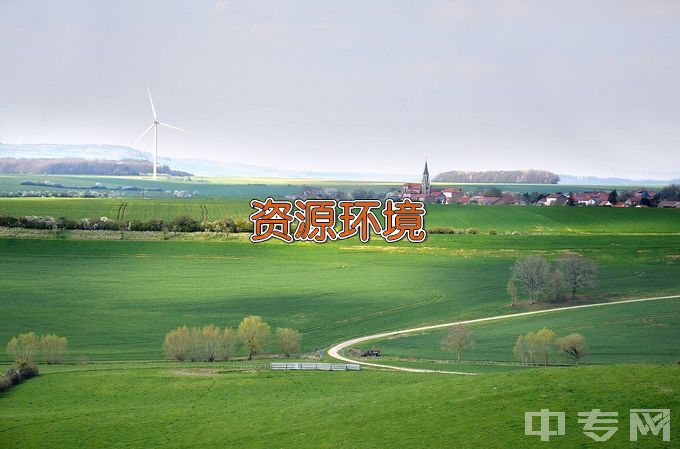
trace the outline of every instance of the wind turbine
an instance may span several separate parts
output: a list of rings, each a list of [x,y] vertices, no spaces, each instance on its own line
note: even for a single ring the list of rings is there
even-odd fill
[[[147,91],[153,115],[153,121],[151,125],[138,137],[132,145],[133,146],[143,138],[147,133],[153,129],[154,133],[154,142],[153,165],[153,179],[156,180],[157,178],[157,170],[158,148],[157,144],[158,142],[158,126],[165,126],[165,127],[189,133],[189,131],[183,129],[175,126],[158,121],[156,112],[149,88],[147,86]]]

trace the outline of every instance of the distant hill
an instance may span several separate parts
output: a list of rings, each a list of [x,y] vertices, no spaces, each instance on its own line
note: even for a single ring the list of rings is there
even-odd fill
[[[7,174],[40,174],[73,175],[136,176],[151,173],[153,169],[153,163],[145,160],[91,160],[71,158],[40,159],[18,158],[0,158],[0,173]],[[160,165],[157,170],[159,174],[166,174],[174,176],[187,176],[191,173],[171,169],[166,165]]]
[[[501,183],[505,184],[516,183],[541,184],[557,184],[560,180],[560,176],[554,173],[542,170],[514,170],[512,171],[450,171],[437,174],[433,179],[434,182],[463,183]]]
[[[96,160],[141,160],[152,161],[152,154],[145,152],[127,146],[111,145],[75,145],[53,144],[0,144],[0,158],[19,158],[42,159],[51,159],[64,158]]]
[[[414,181],[419,178],[417,169],[414,174],[361,173],[349,172],[321,172],[283,169],[247,164],[209,160],[159,157],[159,162],[172,168],[202,176],[245,177],[303,178],[316,179],[354,180],[377,181]],[[80,145],[58,144],[0,144],[0,158],[53,159],[76,159],[123,161],[135,160],[146,161],[152,161],[152,154],[129,147],[114,145]]]

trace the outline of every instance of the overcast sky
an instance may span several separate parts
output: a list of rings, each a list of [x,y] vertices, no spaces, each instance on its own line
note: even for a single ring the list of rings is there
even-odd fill
[[[210,1],[62,1],[0,0],[0,141],[7,143],[70,143],[131,144],[152,119],[145,88],[150,85],[160,120],[191,130],[191,134],[162,129],[158,146],[162,156],[212,159],[306,170],[418,173],[426,156],[434,173],[446,170],[538,168],[578,175],[642,177],[680,175],[680,1],[655,0],[569,1],[395,1],[244,0]],[[139,149],[151,150],[151,137],[139,143]]]

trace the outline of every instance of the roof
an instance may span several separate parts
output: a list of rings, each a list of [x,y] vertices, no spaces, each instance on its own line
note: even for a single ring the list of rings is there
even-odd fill
[[[426,160],[425,165],[423,173],[425,175],[429,175],[428,167],[427,162]]]

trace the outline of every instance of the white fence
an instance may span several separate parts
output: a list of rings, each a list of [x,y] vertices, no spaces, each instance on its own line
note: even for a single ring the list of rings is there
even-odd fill
[[[296,362],[294,363],[271,363],[269,367],[273,370],[309,370],[332,371],[360,371],[361,369],[360,365],[356,364],[341,364],[319,363],[304,363]]]

